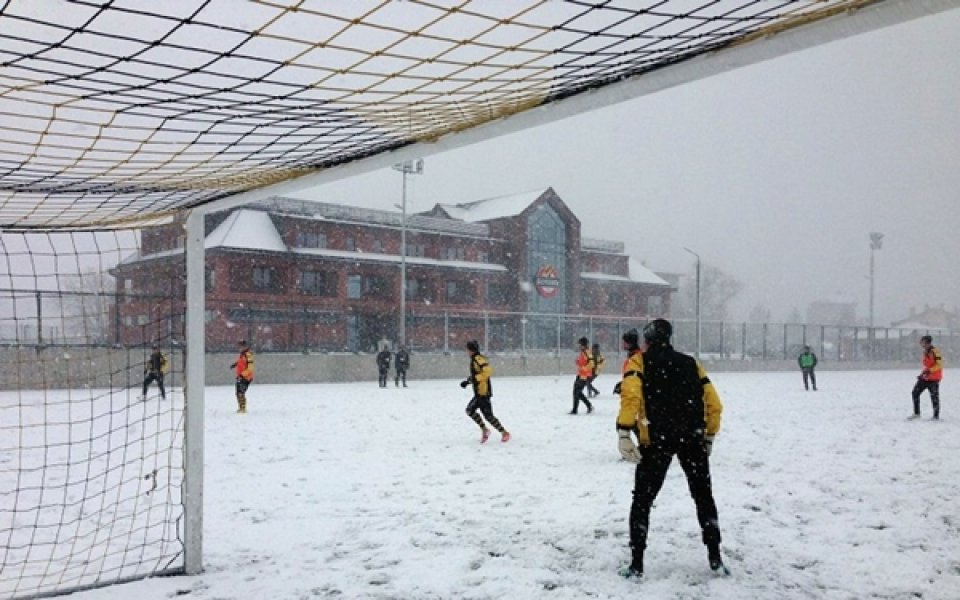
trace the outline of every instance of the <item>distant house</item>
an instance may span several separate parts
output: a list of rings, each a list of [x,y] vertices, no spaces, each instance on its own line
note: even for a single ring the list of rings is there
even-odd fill
[[[650,316],[669,316],[672,285],[626,254],[623,242],[582,238],[578,219],[552,188],[462,204],[439,204],[426,212],[403,217],[400,213],[278,197],[206,217],[206,340],[210,349],[230,348],[243,336],[262,349],[287,350],[307,349],[369,351],[381,340],[398,340],[402,231],[406,231],[406,337],[412,347],[421,349],[456,348],[486,332],[494,347],[556,347],[558,340],[584,336],[587,319],[597,318],[596,338],[608,346],[617,343],[617,316],[628,315],[640,321]],[[151,303],[143,295],[182,300],[183,244],[182,222],[144,230],[140,254],[121,263],[115,270],[119,292],[128,296],[117,307],[117,339],[127,344],[145,343],[167,331],[178,331],[183,323],[153,322]]]
[[[892,328],[922,331],[949,331],[960,332],[960,312],[946,310],[943,305],[932,307],[926,305],[923,310],[918,312],[915,308],[911,307],[909,316],[904,319],[890,323]]]

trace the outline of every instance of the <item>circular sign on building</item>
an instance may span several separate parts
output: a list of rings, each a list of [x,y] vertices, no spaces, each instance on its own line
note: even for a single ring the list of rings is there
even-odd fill
[[[538,270],[535,276],[534,281],[535,287],[539,295],[545,298],[553,298],[558,294],[560,287],[559,277],[555,268],[551,265],[542,265]]]

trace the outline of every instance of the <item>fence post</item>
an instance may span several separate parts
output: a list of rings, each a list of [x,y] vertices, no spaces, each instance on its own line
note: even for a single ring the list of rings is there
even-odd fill
[[[449,354],[449,312],[446,310],[444,310],[444,341],[443,348],[444,354]],[[483,350],[486,351],[486,349]]]
[[[484,311],[483,314],[484,335],[483,336],[483,346],[484,352],[490,352],[489,343],[489,315],[487,311]]]
[[[768,325],[765,321],[762,326],[762,361],[766,361],[767,357],[767,345],[768,329]]]
[[[44,345],[43,339],[42,312],[42,299],[41,292],[37,291],[35,294],[36,298],[37,324],[37,342],[40,347]]]
[[[788,334],[788,324],[784,322],[783,329],[783,360],[787,360],[788,356],[787,357]]]
[[[720,323],[720,359],[726,359],[725,352],[725,325],[722,320]]]
[[[556,348],[555,352],[557,357],[559,357],[560,349],[561,345],[562,323],[562,316],[558,315],[557,327]]]
[[[526,328],[528,320],[525,313],[521,317],[520,321],[521,323],[521,355],[525,358],[527,354],[526,337]]]
[[[856,361],[858,356],[857,348],[858,344],[859,336],[859,327],[854,326],[853,330],[852,357],[852,361]]]
[[[825,342],[825,326],[821,324],[820,329],[820,353],[821,360],[824,356]]]
[[[740,324],[740,360],[747,360],[747,322],[745,321]]]

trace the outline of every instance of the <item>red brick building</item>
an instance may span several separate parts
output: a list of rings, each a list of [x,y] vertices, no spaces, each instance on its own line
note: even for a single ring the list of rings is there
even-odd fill
[[[407,341],[415,349],[459,348],[466,339],[484,338],[493,349],[555,347],[569,321],[572,335],[585,317],[610,324],[620,317],[644,318],[669,314],[672,286],[624,253],[624,243],[581,238],[579,220],[552,189],[455,205],[438,204],[431,211],[406,216]],[[398,337],[402,214],[276,197],[267,201],[208,216],[206,225],[207,343],[211,349],[232,348],[238,338],[247,338],[260,349],[289,350],[369,351],[381,340],[395,341]],[[183,329],[175,304],[183,298],[182,222],[143,231],[141,253],[115,268],[118,291],[129,295],[117,308],[118,339],[127,344],[145,343]],[[613,344],[613,333],[606,331],[602,337]]]

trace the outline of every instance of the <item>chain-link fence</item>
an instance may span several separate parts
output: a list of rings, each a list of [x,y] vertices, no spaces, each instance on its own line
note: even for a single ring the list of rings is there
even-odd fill
[[[126,347],[145,346],[158,341],[176,345],[183,341],[182,301],[174,297],[125,294],[0,290],[0,345],[104,345]],[[372,352],[381,346],[399,346],[400,309],[387,303],[368,310],[352,306],[324,308],[291,301],[260,303],[208,299],[206,315],[207,351],[234,351],[237,339],[246,339],[260,351],[291,352]],[[609,353],[619,351],[622,333],[631,328],[641,328],[648,319],[635,317],[439,309],[412,307],[406,313],[406,346],[420,352],[459,352],[468,340],[476,339],[488,353],[558,353],[572,350],[580,337],[585,337]],[[912,329],[838,325],[701,321],[699,328],[699,356],[708,359],[756,361],[792,360],[808,345],[824,361],[915,361],[919,336],[933,335],[935,343],[947,356],[960,354],[960,331],[945,329]],[[698,323],[691,319],[674,319],[674,345],[682,351],[697,354]]]

